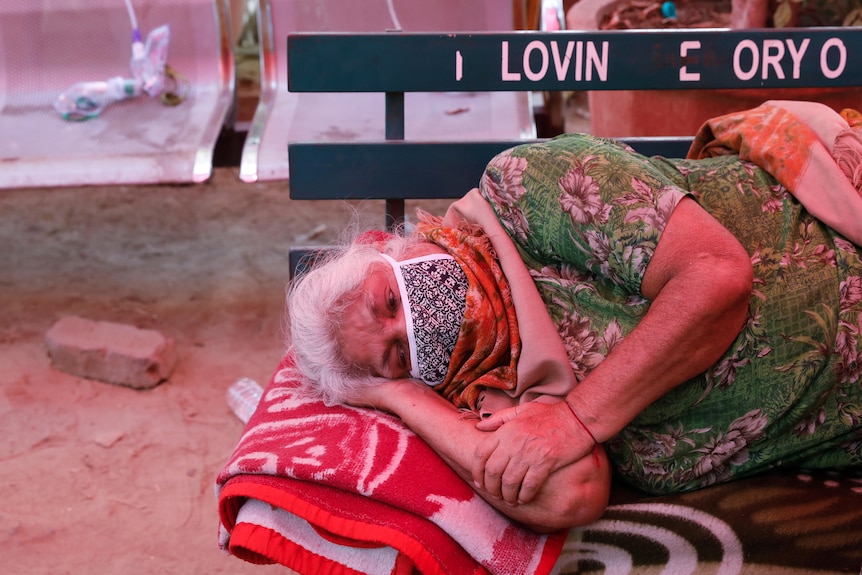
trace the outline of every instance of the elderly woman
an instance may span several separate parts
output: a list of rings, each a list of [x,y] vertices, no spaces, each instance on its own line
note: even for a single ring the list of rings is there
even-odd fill
[[[847,121],[825,108],[776,101],[751,112],[719,118],[706,125],[692,149],[699,159],[647,158],[614,141],[581,134],[510,149],[491,160],[479,186],[453,205],[442,219],[422,214],[412,238],[367,234],[293,284],[288,300],[293,353],[307,386],[327,400],[379,408],[397,414],[489,502],[510,517],[544,531],[588,523],[602,514],[608,499],[611,469],[633,486],[652,493],[681,492],[783,466],[843,468],[862,465],[862,339],[862,267],[859,218],[847,218],[847,209],[862,210],[846,159],[862,149]]]

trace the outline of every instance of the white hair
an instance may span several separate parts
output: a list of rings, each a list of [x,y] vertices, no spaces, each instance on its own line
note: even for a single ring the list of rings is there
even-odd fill
[[[398,261],[409,247],[422,240],[413,236],[395,234],[381,246],[362,242],[352,241],[345,245],[330,248],[304,272],[297,276],[288,287],[286,302],[287,349],[292,350],[303,391],[314,397],[321,399],[328,405],[343,403],[351,392],[375,380],[366,370],[347,361],[338,346],[339,332],[345,310],[362,295],[360,287],[377,265],[386,265],[379,253],[385,253]]]

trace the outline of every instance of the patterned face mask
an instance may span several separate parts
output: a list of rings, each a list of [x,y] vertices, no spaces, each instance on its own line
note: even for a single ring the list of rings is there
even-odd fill
[[[406,323],[411,364],[411,377],[418,379],[429,385],[436,385],[444,380],[465,313],[467,292],[469,286],[467,278],[457,261],[451,256],[443,254],[424,256],[399,262],[384,254],[380,254],[393,268],[399,288]]]

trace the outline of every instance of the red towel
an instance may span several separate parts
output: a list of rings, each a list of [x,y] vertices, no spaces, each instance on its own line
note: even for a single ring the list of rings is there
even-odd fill
[[[316,574],[395,573],[454,574],[544,575],[550,571],[559,556],[566,532],[543,537],[507,519],[480,498],[418,437],[398,419],[378,411],[341,406],[329,408],[321,402],[302,398],[296,391],[297,382],[290,377],[291,360],[288,356],[280,365],[232,455],[216,481],[220,519],[220,547],[252,563],[280,563],[300,573]]]

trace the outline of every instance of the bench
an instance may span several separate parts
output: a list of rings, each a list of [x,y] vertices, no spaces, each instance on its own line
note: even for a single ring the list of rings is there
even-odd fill
[[[167,64],[179,74],[188,91],[187,96],[179,105],[169,106],[145,94],[110,105],[98,116],[86,121],[65,121],[52,105],[57,97],[78,81],[103,81],[116,76],[131,77],[132,19],[123,0],[83,0],[75,2],[35,2],[31,0],[4,0],[0,5],[0,145],[0,188],[12,188],[90,185],[200,182],[210,178],[214,146],[233,104],[234,69],[223,2],[210,0],[132,0],[133,12],[144,40],[151,31],[166,24],[170,27]]]
[[[494,0],[440,0],[433,2],[393,2],[389,0],[317,0],[313,4],[300,0],[258,0],[258,32],[260,48],[261,88],[259,103],[244,143],[240,166],[240,178],[245,182],[287,180],[289,176],[288,142],[292,140],[335,141],[374,141],[384,138],[384,99],[381,93],[348,93],[326,90],[316,93],[287,91],[288,60],[286,36],[294,32],[383,32],[398,28],[411,32],[436,31],[510,30],[514,28],[513,3]],[[535,138],[536,132],[529,93],[519,92],[480,92],[467,94],[460,92],[415,92],[407,95],[407,107],[412,110],[404,132],[407,139],[454,140],[486,137],[504,139]]]
[[[293,200],[383,199],[386,205],[386,227],[391,227],[403,219],[405,200],[456,199],[477,185],[488,161],[497,153],[524,141],[503,140],[430,142],[405,140],[405,93],[424,91],[519,91],[696,90],[802,88],[845,88],[862,86],[862,30],[849,28],[813,28],[774,30],[687,30],[595,31],[431,34],[407,33],[369,34],[288,34],[288,88],[293,92],[368,92],[386,94],[385,139],[369,142],[290,142],[288,146],[290,195]],[[643,154],[684,158],[692,137],[620,137]],[[317,249],[297,246],[291,250],[291,269],[297,271]]]
[[[297,34],[288,36],[290,90],[301,92],[349,91],[386,93],[386,140],[350,143],[290,142],[288,149],[290,160],[290,196],[295,200],[385,199],[387,227],[402,218],[405,200],[455,199],[477,185],[491,156],[521,141],[429,142],[403,140],[405,116],[404,93],[420,90],[589,90],[755,90],[767,92],[781,88],[821,87],[839,90],[862,87],[862,29],[732,30],[475,34]],[[860,570],[859,521],[854,500],[862,494],[862,477],[850,470],[843,473],[798,474],[792,471],[769,473],[685,494],[643,499],[643,495],[617,490],[605,518],[572,534],[556,567],[562,573],[581,571],[724,573],[811,571],[830,573]],[[684,157],[691,142],[691,137],[619,137],[644,154]],[[317,248],[306,251],[296,245],[292,263],[299,269],[312,262]],[[821,505],[844,500],[830,511]]]

